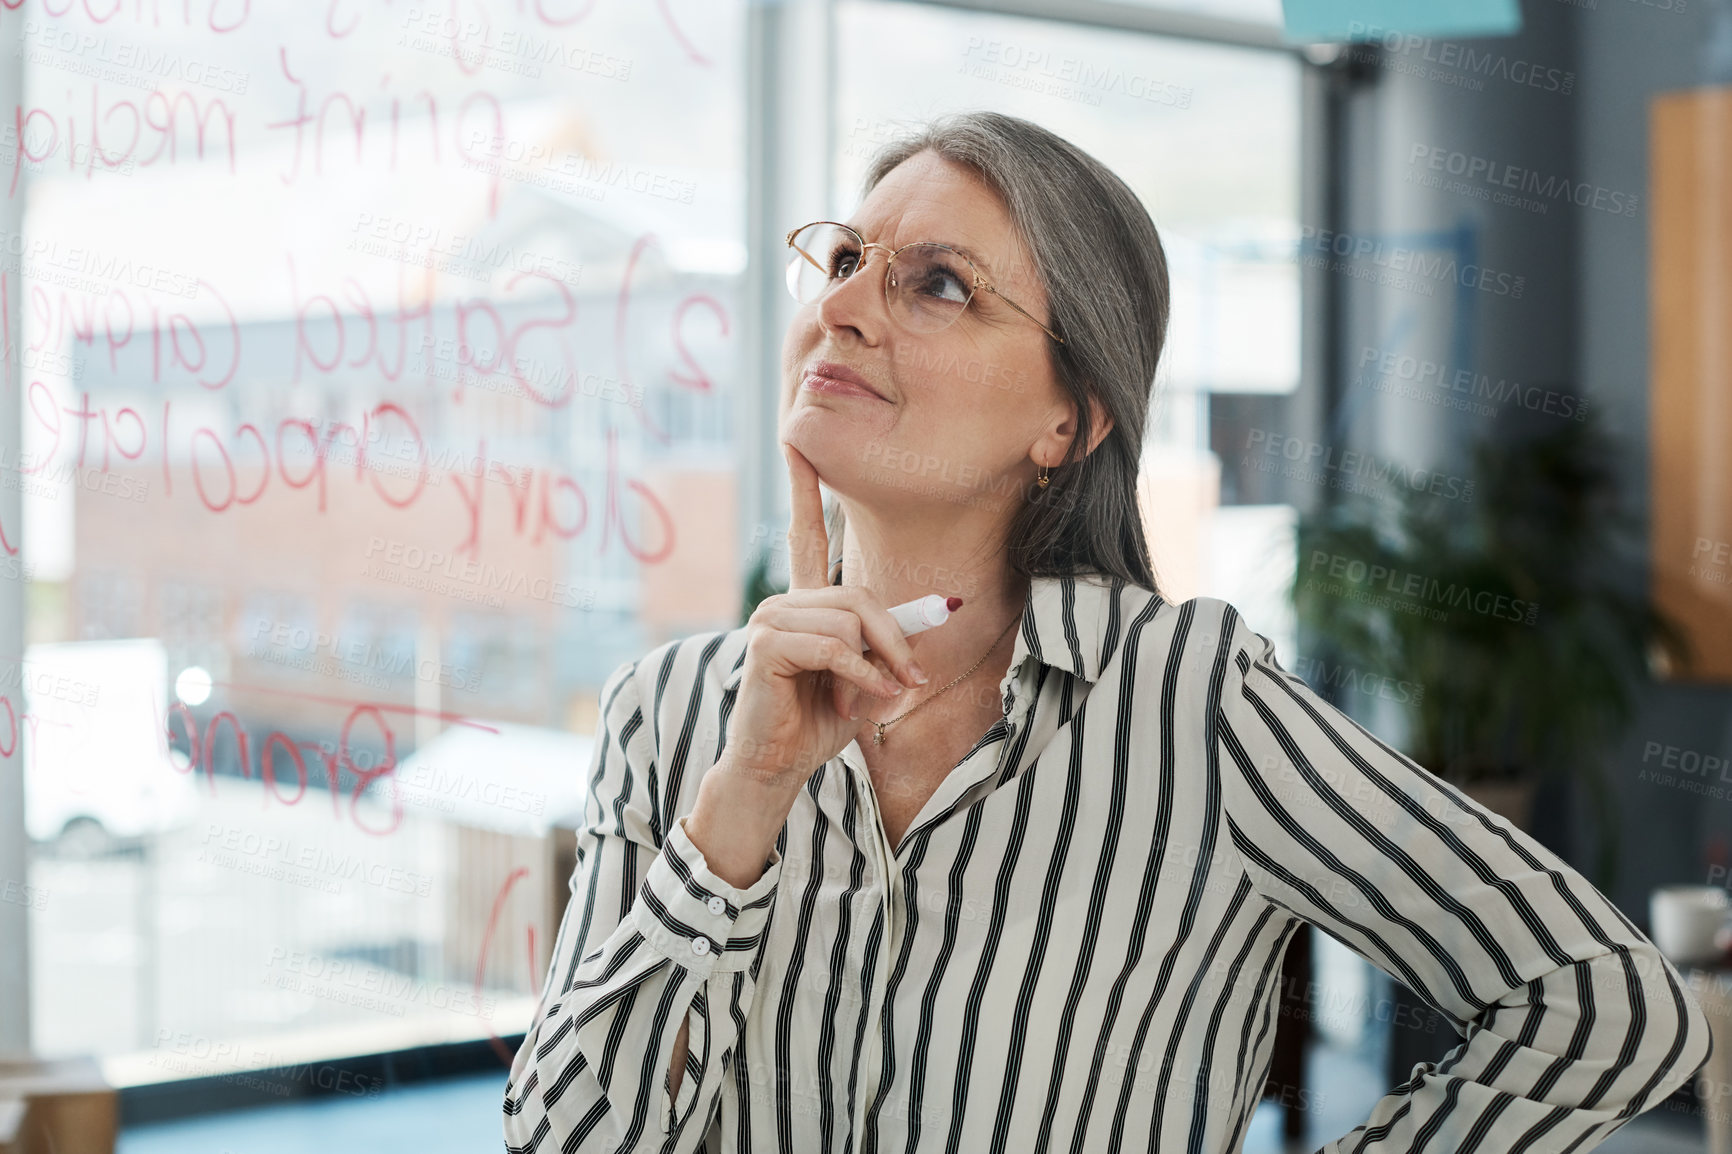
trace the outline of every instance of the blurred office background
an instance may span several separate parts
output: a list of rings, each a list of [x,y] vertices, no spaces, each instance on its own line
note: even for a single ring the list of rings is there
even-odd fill
[[[786,473],[774,439],[786,229],[851,213],[872,152],[924,117],[983,106],[1034,119],[1074,140],[1128,180],[1161,228],[1174,280],[1171,335],[1144,461],[1144,511],[1165,595],[1228,598],[1301,674],[1364,724],[1496,805],[1589,875],[1641,926],[1657,886],[1727,884],[1732,744],[1732,381],[1724,342],[1732,280],[1732,11],[1682,0],[1524,0],[1518,28],[1496,35],[1412,34],[1367,18],[1336,37],[1295,37],[1277,0],[544,0],[512,6],[23,3],[0,7],[0,577],[0,1043],[15,1090],[0,1082],[0,1120],[23,1126],[26,1078],[116,1110],[119,1150],[475,1149],[495,1144],[505,1067],[529,1019],[562,907],[602,677],[666,638],[739,624],[756,590],[785,583]],[[1310,934],[1282,1002],[1287,1043],[1245,1150],[1312,1149],[1345,1133],[1410,1066],[1453,1045],[1391,979],[1321,934]],[[1319,572],[1368,526],[1382,526],[1386,567],[1492,590],[1540,610],[1518,621],[1481,613],[1430,628]],[[1621,1133],[1606,1149],[1707,1150],[1710,1113],[1695,1090]]]

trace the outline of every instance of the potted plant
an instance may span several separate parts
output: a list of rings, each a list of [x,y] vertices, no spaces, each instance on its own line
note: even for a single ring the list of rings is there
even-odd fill
[[[1472,480],[1450,496],[1395,481],[1386,498],[1355,491],[1298,518],[1298,571],[1291,591],[1297,616],[1324,660],[1418,688],[1401,701],[1408,725],[1405,752],[1427,769],[1525,828],[1528,801],[1541,778],[1567,774],[1584,786],[1598,825],[1595,884],[1608,890],[1618,865],[1618,832],[1603,755],[1632,714],[1636,691],[1654,662],[1685,653],[1683,632],[1651,606],[1639,575],[1640,525],[1617,503],[1617,446],[1593,411],[1503,440],[1483,439],[1472,447]]]

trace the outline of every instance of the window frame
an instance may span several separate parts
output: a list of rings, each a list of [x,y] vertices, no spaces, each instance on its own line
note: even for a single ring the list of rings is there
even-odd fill
[[[837,138],[834,0],[808,0],[794,4],[747,6],[747,245],[754,258],[774,251],[798,207],[831,204]],[[1300,64],[1299,220],[1327,230],[1340,212],[1340,54],[1334,47],[1288,42],[1281,27],[1184,11],[1095,0],[872,0],[1040,20],[1204,44],[1265,51],[1296,57]],[[771,560],[790,517],[786,463],[775,438],[781,339],[794,310],[783,286],[780,261],[766,258],[747,261],[742,375],[736,425],[740,472],[740,533],[744,577],[768,541]],[[1338,400],[1328,382],[1340,379],[1340,343],[1331,339],[1339,309],[1339,289],[1326,272],[1300,263],[1299,380],[1292,395],[1295,432],[1324,429]],[[782,82],[795,61],[827,60],[825,91],[791,90]],[[813,139],[821,140],[821,164],[782,164],[782,158],[811,153]],[[1305,506],[1314,498],[1284,483],[1284,503]],[[1201,419],[1208,428],[1206,392]]]

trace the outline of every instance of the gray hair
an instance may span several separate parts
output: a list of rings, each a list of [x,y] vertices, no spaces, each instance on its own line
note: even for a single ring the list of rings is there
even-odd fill
[[[944,116],[885,146],[870,161],[862,195],[868,195],[899,163],[927,150],[973,169],[1004,202],[1046,293],[1050,325],[1066,342],[1047,342],[1055,377],[1077,405],[1078,430],[1061,463],[1051,468],[1048,486],[1032,487],[1011,525],[1007,546],[1011,568],[1026,578],[1099,573],[1159,592],[1142,523],[1137,486],[1141,450],[1168,324],[1169,280],[1163,245],[1148,212],[1128,186],[1099,161],[1056,134],[1029,121],[996,112],[978,111]],[[1086,451],[1091,435],[1091,397],[1112,417],[1112,428],[1092,453]],[[840,547],[843,518],[839,502],[831,517],[830,539]]]

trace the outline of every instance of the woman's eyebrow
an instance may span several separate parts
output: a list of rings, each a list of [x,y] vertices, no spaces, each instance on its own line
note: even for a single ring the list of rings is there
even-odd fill
[[[948,241],[932,241],[926,238],[931,243],[941,244],[966,257],[972,261],[989,277],[996,280],[997,276],[993,271],[990,263],[982,256],[973,250],[963,245]],[[863,231],[850,221],[842,221],[858,235],[864,236]]]
[[[982,256],[973,250],[961,244],[947,241],[936,241],[932,243],[942,244],[973,262],[976,267],[991,281],[996,282],[999,278],[988,261]]]
[[[997,280],[989,262],[985,258],[963,245],[946,242],[939,243],[946,243],[950,248],[969,259],[991,278]]]

